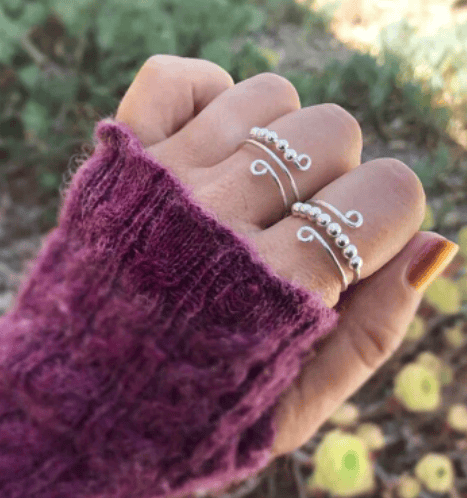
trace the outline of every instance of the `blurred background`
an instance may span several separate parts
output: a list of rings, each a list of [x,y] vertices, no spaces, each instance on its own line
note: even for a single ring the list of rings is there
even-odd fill
[[[139,68],[151,54],[162,53],[210,59],[229,71],[237,82],[268,70],[287,77],[297,87],[303,107],[333,101],[350,111],[359,121],[364,135],[363,162],[381,156],[397,157],[411,167],[421,179],[427,194],[427,210],[422,230],[434,230],[460,244],[461,251],[447,270],[430,286],[404,341],[393,357],[319,429],[313,438],[293,454],[279,458],[263,472],[216,495],[225,498],[261,498],[355,496],[386,498],[444,497],[467,498],[467,142],[467,0],[343,0],[339,2],[289,0],[0,0],[0,315],[10,307],[27,261],[34,257],[45,234],[55,226],[63,188],[93,147],[92,132],[96,120],[112,115]]]

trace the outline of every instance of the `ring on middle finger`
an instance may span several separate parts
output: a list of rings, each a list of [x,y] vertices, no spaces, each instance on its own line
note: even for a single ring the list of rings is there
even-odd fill
[[[278,134],[265,128],[253,127],[250,131],[250,138],[243,141],[243,143],[249,143],[258,147],[267,152],[272,159],[276,162],[289,178],[295,197],[295,201],[300,201],[300,195],[295,181],[287,167],[270,149],[262,144],[270,145],[274,145],[278,151],[282,152],[286,161],[291,162],[301,171],[306,171],[311,167],[312,161],[308,155],[304,154],[298,155],[296,151],[290,148],[287,140],[279,139]],[[271,166],[265,161],[261,159],[254,160],[249,168],[254,175],[262,175],[269,172],[274,179],[280,190],[283,199],[286,213],[289,209],[285,191],[279,178]],[[258,170],[257,165],[262,165],[264,169]]]

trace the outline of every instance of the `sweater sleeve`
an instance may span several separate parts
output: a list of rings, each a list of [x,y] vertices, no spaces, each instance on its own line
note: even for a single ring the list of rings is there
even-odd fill
[[[65,195],[56,227],[46,236],[36,259],[29,263],[12,309],[0,319],[0,497],[5,498],[173,498],[199,491],[214,490],[258,472],[269,463],[275,431],[273,411],[279,396],[296,378],[304,358],[314,354],[313,344],[335,327],[339,314],[325,305],[319,293],[314,293],[276,275],[244,237],[235,233],[197,203],[191,190],[148,153],[129,127],[108,117],[95,124],[93,153],[77,171]]]

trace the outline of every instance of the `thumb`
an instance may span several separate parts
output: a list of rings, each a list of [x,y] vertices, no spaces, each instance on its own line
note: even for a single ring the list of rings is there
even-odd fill
[[[459,250],[458,246],[434,232],[418,232],[404,248],[380,270],[343,293],[335,309],[340,312],[339,322],[335,330],[317,343],[315,347],[316,354],[304,365],[297,380],[285,394],[278,413],[285,418],[278,425],[286,424],[287,415],[293,413],[295,438],[289,432],[286,440],[274,442],[280,453],[292,450],[306,442],[340,405],[364,384],[400,345],[423,297],[423,292],[434,279],[444,271]],[[292,407],[299,399],[301,406]]]
[[[377,272],[342,296],[336,308],[342,314],[338,328],[340,334],[346,333],[352,341],[355,351],[359,354],[361,362],[373,373],[390,357],[401,344],[421,302],[423,294],[430,284],[446,269],[458,252],[460,246],[433,232],[418,232],[396,256]],[[362,383],[368,379],[368,375]]]

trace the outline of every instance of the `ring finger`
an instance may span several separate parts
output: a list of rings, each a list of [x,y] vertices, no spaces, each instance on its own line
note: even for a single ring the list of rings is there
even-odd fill
[[[330,215],[327,222],[340,224],[342,234],[348,237],[347,245],[354,245],[363,262],[359,279],[364,279],[377,271],[396,255],[413,237],[423,221],[426,199],[422,184],[419,179],[409,167],[396,159],[386,158],[367,162],[337,179],[315,194],[312,200],[322,200],[344,215],[351,210],[358,210],[364,222],[358,227],[351,227],[342,222],[336,214],[325,206],[310,202],[311,205]],[[333,308],[339,299],[343,280],[337,265],[316,236],[305,242],[297,239],[298,231],[305,226],[310,227],[321,236],[335,255],[350,284],[356,273],[350,268],[348,257],[344,256],[344,249],[337,246],[337,238],[327,233],[326,226],[319,225],[319,219],[313,219],[310,213],[309,217],[290,215],[273,226],[255,235],[254,240],[265,260],[283,277],[297,281],[308,289],[319,291],[328,306]],[[307,228],[301,237],[306,239],[312,232]],[[355,221],[355,216],[349,215],[350,219]]]

